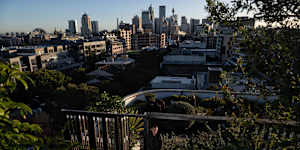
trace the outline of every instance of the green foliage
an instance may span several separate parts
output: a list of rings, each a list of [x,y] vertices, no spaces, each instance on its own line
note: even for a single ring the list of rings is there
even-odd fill
[[[293,21],[293,25],[299,25],[299,22],[297,22],[300,18],[298,5],[300,1],[294,0],[279,1],[271,0],[267,1],[261,0],[239,0],[231,1],[231,7],[229,7],[229,4],[219,0],[206,0],[207,4],[206,10],[209,12],[210,16],[209,16],[211,20],[221,22],[231,22],[235,16],[242,12],[246,12],[248,14],[252,14],[256,20],[262,20],[270,24],[274,23],[287,24],[286,20],[290,19]]]
[[[168,106],[167,107],[164,111],[165,113],[169,113],[186,114],[195,115],[196,113],[195,108],[190,104],[186,102],[182,101],[178,101]],[[163,129],[164,130],[181,131],[187,130],[188,129],[193,125],[195,121],[178,121],[168,120],[166,121],[159,121],[159,127]]]
[[[96,55],[96,53],[94,52],[90,52],[90,55],[85,57],[84,62],[85,60],[85,65],[87,69],[87,71],[91,71],[96,69],[96,67],[95,63],[100,60],[100,56]]]
[[[70,83],[63,87],[57,89],[54,97],[50,99],[60,105],[64,105],[68,104],[70,106],[78,108],[82,108],[82,106],[85,106],[92,102],[95,102],[99,97],[99,90],[98,88],[93,86],[89,86],[84,83],[82,83],[78,85]]]
[[[85,68],[79,68],[77,69],[65,72],[66,75],[72,78],[71,82],[77,84],[86,83],[88,81],[88,77],[86,76],[86,72],[87,73]]]
[[[112,96],[107,93],[108,92],[103,92],[95,103],[91,104],[88,108],[89,111],[100,112],[124,112],[125,108],[125,104],[121,97],[117,96]]]
[[[203,99],[200,103],[200,105],[208,108],[216,108],[220,106],[223,106],[227,104],[225,100],[223,98],[217,97],[213,97],[211,98]]]
[[[29,74],[36,84],[36,86],[32,87],[28,93],[31,97],[38,96],[40,101],[45,101],[51,104],[53,104],[66,107],[66,106],[74,108],[80,108],[84,107],[90,103],[90,102],[94,101],[98,98],[99,94],[99,89],[93,86],[89,86],[81,82],[82,80],[79,81],[79,75],[84,73],[84,69],[78,69],[74,75],[77,80],[76,84],[71,83],[71,78],[62,73],[58,71],[52,70],[41,70]]]
[[[36,87],[35,85],[34,91],[38,91],[37,92],[42,94],[49,95],[49,92],[55,91],[56,89],[64,86],[68,84],[71,80],[71,78],[58,71],[44,69],[36,72],[30,73],[29,75],[36,83]]]
[[[237,147],[241,147],[249,149],[285,149],[288,147],[291,149],[296,149],[295,139],[283,138],[279,138],[281,133],[272,133],[269,137],[267,141],[262,138],[264,133],[256,132],[258,125],[254,123],[258,116],[262,118],[285,120],[296,120],[297,107],[299,107],[300,83],[299,66],[299,51],[295,50],[300,48],[297,42],[300,38],[299,22],[300,17],[298,8],[299,2],[296,0],[278,1],[272,0],[268,1],[258,0],[240,0],[232,1],[230,5],[216,0],[207,0],[207,9],[210,15],[212,21],[224,24],[232,28],[236,31],[236,35],[244,39],[240,45],[243,52],[249,55],[248,60],[248,66],[244,67],[240,58],[237,67],[232,71],[223,74],[222,76],[225,82],[221,87],[225,94],[224,100],[234,105],[236,109],[233,113],[228,115],[238,119],[232,120],[230,128],[226,131],[233,137],[231,142],[232,148]],[[272,102],[265,102],[263,109],[258,108],[254,105],[247,103],[244,99],[232,96],[232,91],[229,87],[230,80],[230,74],[235,71],[241,72],[242,76],[246,81],[246,89],[250,92],[254,92],[259,94],[263,97],[276,93],[280,98]],[[256,21],[264,21],[268,26],[263,28],[251,29],[244,27],[242,23],[238,21],[235,17],[242,11],[253,14]],[[275,90],[269,90],[267,82],[257,83],[251,81],[254,75],[265,80],[275,88]],[[273,125],[267,128],[281,129]],[[269,28],[275,24],[280,25],[275,27]],[[249,118],[248,120],[240,119],[242,118]]]
[[[211,109],[210,109],[200,106],[196,107],[195,106],[195,111],[198,115],[198,113],[207,115],[211,115],[210,112],[211,114]]]
[[[179,102],[176,102],[168,106],[165,111],[167,113],[171,113],[186,114],[195,114],[195,110],[193,106],[190,104],[186,102],[182,101],[177,101]]]
[[[43,142],[42,138],[38,137],[42,131],[38,125],[28,123],[21,120],[26,119],[26,114],[32,114],[31,108],[22,103],[17,103],[11,100],[9,96],[16,89],[17,83],[22,83],[26,90],[28,87],[26,80],[32,81],[23,73],[11,66],[0,63],[0,92],[1,90],[0,99],[0,149],[22,149],[30,147],[35,147],[33,148],[38,149]],[[16,119],[21,118],[23,119]]]
[[[47,149],[64,150],[68,150],[73,148],[80,145],[78,144],[80,143],[71,143],[71,141],[66,141],[63,136],[63,132],[65,132],[63,129],[60,133],[59,131],[58,134],[52,137],[45,137],[44,143],[41,148],[42,149]]]
[[[129,117],[128,120],[129,133],[130,147],[132,147],[136,144],[137,144],[138,139],[139,140],[141,140],[141,136],[144,130],[144,123],[143,118],[131,117]],[[138,114],[138,111],[134,108],[127,108],[126,111],[127,113],[132,114]]]
[[[13,92],[16,88],[17,87],[17,83],[21,83],[27,91],[28,87],[28,85],[26,82],[26,81],[30,81],[32,83],[34,82],[27,76],[14,67],[10,65],[5,65],[7,64],[0,63],[0,96],[6,96]]]
[[[147,101],[147,102],[151,102],[155,103],[156,101],[156,97],[155,99],[156,95],[152,93],[147,93],[145,96],[145,97]]]
[[[182,101],[187,102],[194,106],[198,106],[198,101],[200,100],[197,96],[193,95],[189,96],[181,95],[172,95],[172,96],[164,98],[163,101],[165,101],[166,104],[171,104],[171,102],[173,102]]]
[[[230,150],[235,149],[243,149],[242,147],[234,148],[230,147],[230,145],[227,145],[226,138],[223,137],[222,132],[224,135],[224,130],[222,130],[220,126],[219,126],[217,130],[213,130],[208,126],[206,125],[205,129],[209,130],[207,131],[198,131],[195,133],[189,136],[180,136],[180,137],[173,133],[169,134],[166,134],[162,135],[163,142],[163,146],[162,148],[163,150],[167,150],[172,149],[170,150],[181,149],[188,149],[207,150],[221,150],[226,149]]]

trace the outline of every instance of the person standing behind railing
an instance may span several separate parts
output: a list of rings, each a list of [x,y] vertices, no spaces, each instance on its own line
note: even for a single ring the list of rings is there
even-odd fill
[[[160,136],[158,132],[158,128],[157,124],[154,124],[150,130],[151,131],[148,137],[147,144],[147,150],[160,150],[162,146],[162,142],[160,138]]]

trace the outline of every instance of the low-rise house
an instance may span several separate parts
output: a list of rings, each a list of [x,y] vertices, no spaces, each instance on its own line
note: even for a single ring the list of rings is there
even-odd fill
[[[194,79],[189,78],[185,77],[177,77],[161,76],[157,76],[150,82],[152,90],[153,89],[192,89],[190,90],[195,89],[195,83],[196,83]]]

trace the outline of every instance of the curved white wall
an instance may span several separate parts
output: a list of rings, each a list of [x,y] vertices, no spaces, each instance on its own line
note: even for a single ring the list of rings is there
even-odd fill
[[[155,94],[157,99],[165,98],[174,95],[186,95],[186,96],[190,95],[194,95],[200,97],[201,99],[205,98],[218,97],[223,97],[223,91],[219,91],[199,90],[194,90],[176,89],[157,89],[153,90],[150,90],[134,93],[123,98],[123,102],[124,101],[126,106],[129,105],[133,104],[136,100],[146,100],[145,97],[146,94],[151,93]],[[243,97],[249,99],[247,100],[256,101],[262,103],[266,101],[272,101],[276,99],[277,99],[278,96],[270,96],[266,97],[266,100],[263,97],[260,96],[256,94],[256,95],[250,93],[246,93],[234,92],[233,95]]]

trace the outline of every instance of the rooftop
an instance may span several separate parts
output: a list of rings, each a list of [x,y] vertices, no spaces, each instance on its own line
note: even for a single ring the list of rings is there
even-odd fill
[[[194,80],[186,77],[178,77],[162,76],[158,76],[154,78],[151,82],[152,83],[167,83],[165,82],[172,83],[176,83],[187,84],[191,84],[195,81]]]
[[[224,70],[222,68],[218,67],[208,67],[208,71],[217,71],[222,72]]]
[[[204,56],[200,56],[184,55],[168,55],[163,57],[164,61],[161,63],[166,64],[205,64],[206,62],[206,57]]]
[[[109,61],[109,59],[101,61],[94,63],[97,65],[126,65],[131,64],[135,62],[135,60],[131,58],[118,58],[114,59],[116,58],[111,58]]]
[[[96,70],[91,72],[86,75],[90,76],[103,77],[113,77],[113,74],[111,74],[105,71],[98,69]]]

